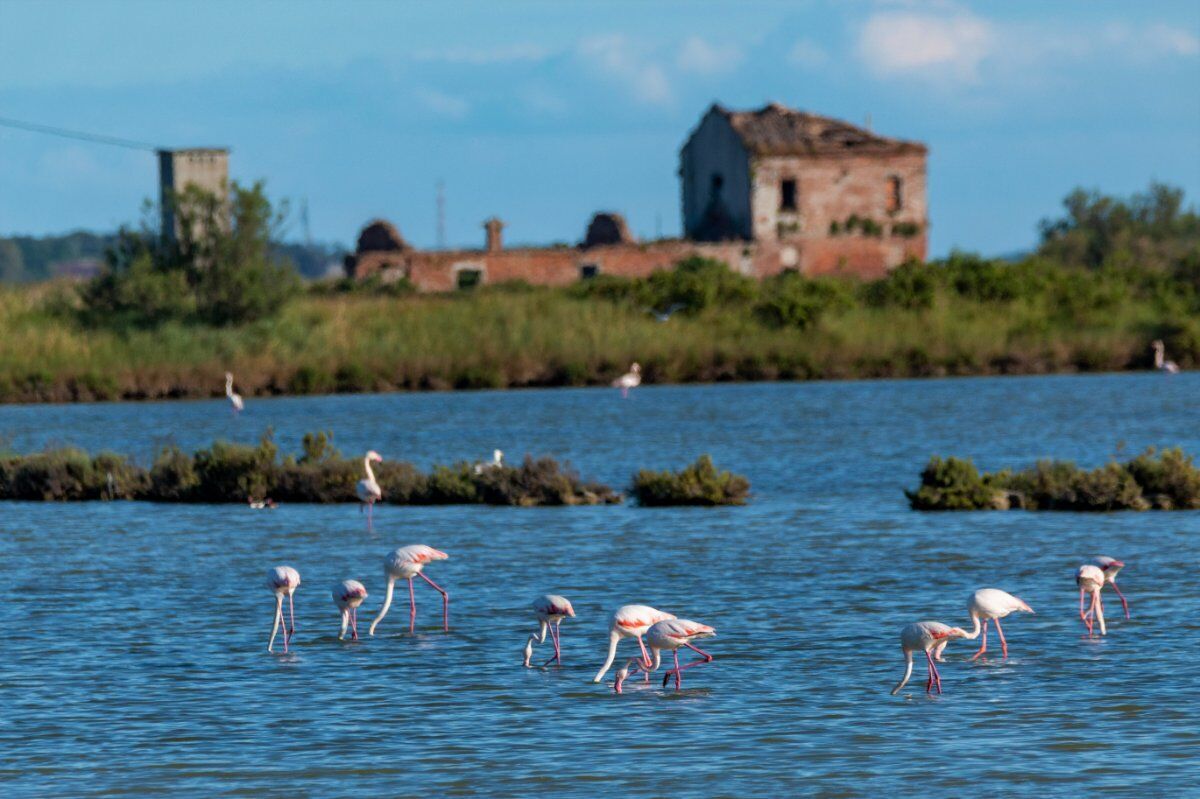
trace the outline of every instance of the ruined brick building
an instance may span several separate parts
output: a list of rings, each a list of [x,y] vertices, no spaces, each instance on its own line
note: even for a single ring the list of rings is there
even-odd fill
[[[910,257],[925,258],[927,245],[926,150],[923,144],[884,137],[845,122],[771,104],[755,111],[737,112],[715,105],[705,114],[680,151],[680,169],[684,238],[637,243],[618,214],[597,213],[578,247],[504,248],[502,238],[503,223],[495,218],[485,221],[486,247],[480,250],[418,250],[409,246],[390,223],[378,220],[364,228],[355,254],[347,259],[347,273],[359,279],[378,274],[385,280],[406,277],[423,291],[445,291],[477,284],[521,280],[535,284],[562,285],[604,274],[643,276],[693,254],[720,259],[741,273],[762,278],[790,268],[810,275],[842,273],[865,277],[878,276]]]

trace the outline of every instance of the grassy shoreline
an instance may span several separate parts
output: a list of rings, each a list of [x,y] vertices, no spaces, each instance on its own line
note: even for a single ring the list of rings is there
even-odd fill
[[[746,308],[714,306],[661,323],[639,306],[580,296],[562,288],[494,287],[466,295],[389,296],[363,293],[303,296],[289,304],[276,318],[231,328],[171,323],[152,329],[85,328],[62,309],[72,302],[73,286],[53,284],[0,288],[0,402],[59,402],[216,397],[223,393],[223,372],[234,371],[239,391],[248,397],[337,393],[605,385],[636,359],[642,364],[646,383],[674,383],[1106,372],[1151,368],[1149,340],[1174,333],[1170,354],[1187,369],[1200,361],[1200,321],[1170,321],[1154,302],[1128,298],[1115,307],[1081,307],[1065,314],[1041,297],[994,303],[938,292],[926,308],[854,306],[827,312],[806,327],[762,325]]]

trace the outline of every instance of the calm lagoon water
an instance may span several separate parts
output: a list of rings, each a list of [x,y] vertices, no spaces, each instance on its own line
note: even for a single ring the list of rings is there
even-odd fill
[[[903,498],[930,454],[960,454],[992,469],[1054,455],[1092,465],[1157,443],[1200,451],[1200,375],[1136,375],[642,388],[622,402],[615,391],[569,390],[251,400],[238,420],[220,402],[0,407],[0,430],[19,451],[66,443],[149,455],[165,441],[191,448],[222,436],[251,442],[268,424],[288,450],[304,431],[331,428],[346,453],[367,449],[418,463],[540,452],[568,459],[586,476],[624,486],[635,468],[678,466],[704,452],[753,481],[754,503],[735,509],[564,508],[380,508],[370,535],[355,507],[286,506],[269,513],[244,508],[117,503],[0,505],[0,583],[5,587],[0,676],[0,795],[23,796],[383,796],[877,796],[885,792],[990,795],[1200,796],[1200,593],[1196,588],[1200,513],[916,514]],[[681,693],[634,681],[622,697],[589,681],[605,655],[607,617],[619,604],[643,602],[717,627],[714,664],[688,671]],[[1006,622],[1011,657],[968,664],[973,641],[951,643],[941,697],[925,698],[921,666],[903,695],[887,694],[903,670],[896,632],[909,621],[933,618],[967,627],[966,595],[988,585],[1018,594],[1038,611]],[[428,573],[451,592],[451,632],[440,631],[438,595],[418,584],[418,631],[408,636],[403,602],[369,641],[339,642],[330,586],[349,576],[367,583],[364,629],[382,597],[381,559],[391,548],[419,541],[451,553]],[[1111,600],[1109,637],[1088,641],[1077,618],[1073,569],[1095,553],[1121,557],[1132,621]],[[571,597],[579,616],[563,624],[564,667],[527,670],[520,667],[532,598],[548,590]],[[264,572],[280,562],[300,570],[295,648],[288,657],[265,653],[273,605]]]

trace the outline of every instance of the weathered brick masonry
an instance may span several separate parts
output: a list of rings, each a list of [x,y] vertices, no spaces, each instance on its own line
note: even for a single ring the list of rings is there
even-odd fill
[[[424,251],[411,248],[387,222],[375,221],[363,231],[356,254],[347,259],[347,272],[358,279],[379,274],[385,279],[408,278],[422,291],[446,291],[473,284],[522,280],[533,284],[564,285],[600,274],[643,276],[692,254],[721,259],[743,274],[764,277],[790,268],[811,275],[843,273],[866,277],[879,276],[910,257],[924,259],[927,247],[926,148],[918,143],[886,138],[847,123],[772,104],[753,112],[735,112],[713,105],[682,147],[680,172],[685,239],[633,242],[622,219],[616,214],[597,214],[579,247],[504,249],[501,221],[487,220],[487,247],[479,250]]]

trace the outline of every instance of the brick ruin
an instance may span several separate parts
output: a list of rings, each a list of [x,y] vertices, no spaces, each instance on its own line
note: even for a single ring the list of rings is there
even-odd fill
[[[761,278],[791,269],[809,275],[842,274],[875,278],[909,258],[925,259],[927,247],[926,147],[920,143],[886,138],[845,122],[771,104],[755,111],[737,112],[713,104],[689,137],[679,154],[684,238],[638,242],[619,213],[596,213],[578,246],[504,248],[502,238],[503,222],[495,217],[485,222],[486,246],[478,250],[419,250],[409,246],[391,224],[378,219],[363,229],[355,254],[346,259],[347,274],[359,279],[377,275],[385,281],[407,278],[421,291],[448,291],[480,284],[519,280],[539,285],[563,285],[605,274],[634,277],[665,269],[690,254],[720,259],[736,271]]]

